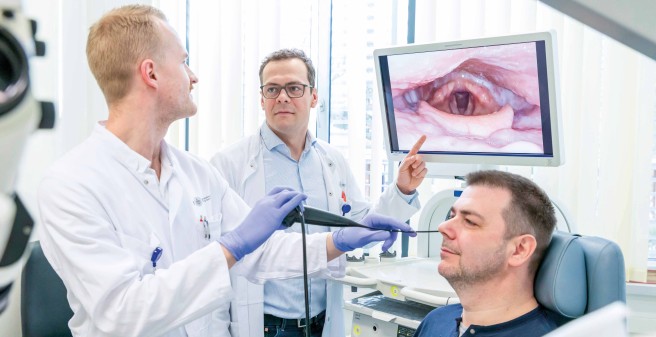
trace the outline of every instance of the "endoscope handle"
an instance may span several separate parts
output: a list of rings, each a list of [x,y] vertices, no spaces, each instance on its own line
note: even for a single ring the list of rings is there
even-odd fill
[[[286,227],[291,227],[294,223],[299,222],[300,224],[301,220],[301,211],[300,206],[298,206],[288,213],[282,221],[282,225]]]
[[[307,224],[331,227],[362,227],[362,225],[354,221],[342,216],[308,206],[305,206],[302,212],[304,221]],[[300,207],[296,207],[283,219],[282,224],[288,227],[292,226],[296,222],[301,222],[301,212]]]

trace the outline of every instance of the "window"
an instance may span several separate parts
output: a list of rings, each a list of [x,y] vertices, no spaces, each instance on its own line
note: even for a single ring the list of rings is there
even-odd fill
[[[325,11],[318,8],[330,3],[317,0],[288,0],[282,1],[256,0],[247,2],[237,1],[207,1],[189,0],[185,1],[160,1],[159,4],[182,39],[188,42],[190,68],[199,76],[199,82],[193,92],[198,108],[198,114],[193,118],[176,122],[169,130],[167,140],[185,149],[184,137],[188,137],[188,151],[207,159],[219,150],[256,131],[264,120],[264,115],[260,107],[258,68],[264,57],[275,50],[283,48],[296,48],[304,50],[312,59],[316,68],[320,63],[318,47],[319,13]],[[312,112],[310,121],[312,129],[315,117]]]
[[[656,152],[653,147],[656,129],[654,123],[645,123],[656,116],[656,62],[538,1],[514,2],[461,1],[449,0],[438,1],[417,0],[415,34],[417,43],[458,40],[478,37],[525,33],[534,31],[555,30],[557,35],[560,108],[563,129],[566,164],[557,168],[542,168],[508,167],[509,170],[532,178],[554,198],[568,208],[569,218],[578,233],[605,237],[618,243],[624,254],[628,280],[644,282],[647,250],[654,264],[656,197],[655,175],[656,167]],[[647,208],[647,198],[652,198],[651,211]],[[655,153],[653,161],[648,153]]]
[[[310,116],[310,130],[316,124],[316,135],[339,148],[349,161],[359,185],[371,200],[376,200],[384,187],[394,175],[394,165],[386,162],[378,93],[372,54],[375,48],[407,43],[408,0],[310,0],[276,1],[256,0],[255,5],[238,2],[209,2],[188,0],[186,8],[180,4],[160,3],[183,39],[187,30],[191,66],[201,79],[194,94],[199,106],[199,116],[190,119],[188,128],[181,123],[171,128],[167,139],[184,148],[183,138],[189,136],[189,150],[205,158],[238,139],[257,130],[264,118],[259,105],[258,64],[267,53],[283,47],[294,47],[304,49],[313,60],[317,69],[319,103]],[[632,51],[538,2],[503,2],[488,7],[484,1],[464,2],[453,0],[430,1],[416,0],[415,41],[421,43],[553,29],[558,31],[563,121],[565,129],[567,164],[559,168],[516,168],[519,172],[532,177],[573,212],[578,223],[588,227],[578,229],[581,233],[617,239],[624,250],[628,268],[636,260],[629,254],[632,245],[647,248],[651,266],[656,269],[656,147],[656,84],[652,81],[656,74],[656,61],[643,59]],[[645,141],[645,133],[654,135],[651,144]],[[649,210],[643,209],[647,198],[650,198]],[[640,123],[652,117],[655,123]],[[580,190],[590,191],[588,195],[581,195]],[[644,262],[641,256],[635,267]],[[596,121],[592,128],[587,121]],[[652,158],[643,155],[652,151]],[[383,181],[370,177],[384,177]],[[421,198],[427,200],[429,192]]]
[[[654,273],[652,282],[656,282],[656,131],[653,136],[655,140],[652,155],[652,178],[650,202],[649,227],[649,236],[648,251],[649,267]],[[654,116],[654,130],[656,130],[656,109],[655,107]]]
[[[352,164],[352,168],[366,196],[372,200],[376,199],[388,181],[390,175],[383,146],[382,127],[373,58],[373,49],[400,43],[406,43],[407,11],[407,1],[388,0],[382,1],[371,0],[365,1],[333,0],[332,11],[331,63],[330,128],[330,143],[338,147]],[[373,179],[369,177],[383,177],[383,179]]]

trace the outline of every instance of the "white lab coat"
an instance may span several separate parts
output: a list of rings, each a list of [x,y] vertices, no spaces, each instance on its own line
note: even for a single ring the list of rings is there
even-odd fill
[[[146,182],[143,172],[150,164],[102,126],[98,126],[89,138],[58,161],[47,173],[39,189],[39,204],[43,223],[40,239],[46,256],[66,286],[68,299],[74,314],[69,324],[74,336],[102,337],[107,336],[177,336],[230,336],[229,304],[234,292],[230,283],[228,265],[216,238],[236,228],[250,209],[210,164],[187,153],[168,146],[162,141],[163,167],[161,181],[168,170],[168,198],[163,197],[157,180]],[[233,266],[231,271],[259,283],[268,278],[285,278],[302,275],[302,262],[297,253],[301,248],[300,234],[292,236],[278,231],[265,244]],[[317,276],[329,276],[330,270],[339,271],[337,264],[327,265],[325,247],[326,235],[313,235],[308,269]],[[153,249],[158,246],[164,249],[155,271],[150,260]],[[200,216],[207,217],[211,237],[207,240]]]
[[[259,133],[245,138],[218,153],[211,159],[211,163],[222,173],[230,185],[251,206],[265,194],[265,179],[261,141]],[[338,150],[321,140],[317,140],[315,147],[321,160],[324,181],[326,187],[329,212],[341,215],[342,191],[347,197],[347,201],[352,205],[352,211],[346,215],[357,221],[364,217],[372,207],[365,199],[358,187],[348,163]],[[239,329],[233,329],[233,337],[263,337],[263,285],[250,283],[242,277],[233,276],[232,280],[236,295],[231,308],[232,324]],[[322,336],[327,337],[343,336],[344,332],[342,283],[327,280],[327,298],[326,321]],[[416,198],[412,204],[408,204],[399,194],[396,188],[392,187],[385,190],[378,203],[371,211],[381,214],[389,215],[404,221],[410,218],[419,208],[419,202]],[[343,255],[339,260],[342,266],[346,265]]]

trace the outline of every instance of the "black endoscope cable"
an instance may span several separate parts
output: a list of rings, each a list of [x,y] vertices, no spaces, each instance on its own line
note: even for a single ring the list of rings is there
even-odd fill
[[[313,225],[329,227],[338,227],[342,228],[349,227],[357,227],[369,229],[374,230],[386,231],[390,232],[403,233],[438,233],[441,231],[437,230],[406,231],[402,230],[389,230],[377,228],[375,228],[363,225],[349,224],[334,224],[326,225],[310,224]]]
[[[303,268],[304,290],[305,312],[305,329],[304,327],[306,337],[311,337],[311,331],[309,301],[308,277],[307,266],[306,240],[306,226],[303,211],[299,210],[301,224],[303,259]]]

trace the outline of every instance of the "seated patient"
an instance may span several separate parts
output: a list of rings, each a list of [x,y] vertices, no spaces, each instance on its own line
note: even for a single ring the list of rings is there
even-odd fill
[[[467,175],[467,186],[452,207],[448,220],[439,225],[443,238],[438,272],[447,279],[456,292],[461,303],[438,308],[429,313],[419,326],[414,336],[452,337],[463,336],[520,336],[524,337],[541,336],[557,328],[550,312],[537,302],[533,289],[535,274],[549,244],[556,222],[554,209],[547,195],[533,182],[521,176],[501,171],[479,171]]]

